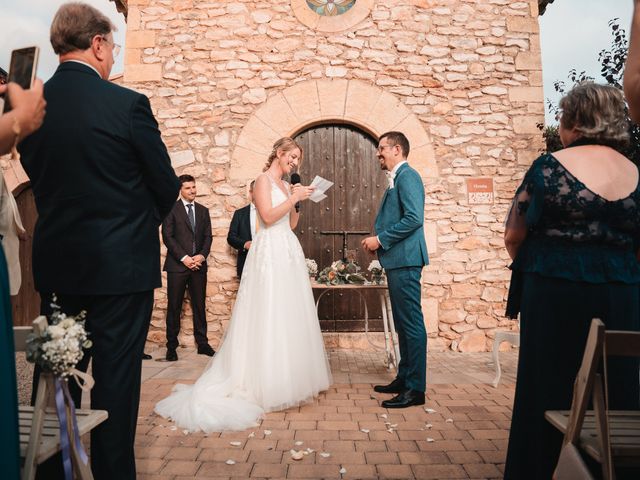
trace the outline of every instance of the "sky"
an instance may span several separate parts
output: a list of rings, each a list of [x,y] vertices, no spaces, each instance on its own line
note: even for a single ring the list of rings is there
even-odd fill
[[[584,71],[598,82],[606,81],[601,77],[598,55],[601,50],[611,48],[612,38],[608,22],[614,18],[619,18],[621,27],[625,29],[628,37],[633,9],[633,0],[557,0],[548,6],[546,12],[539,19],[540,28],[545,104],[546,110],[546,99],[550,99],[556,105],[560,98],[553,88],[554,81],[561,80],[567,81],[568,72],[574,67],[578,72]],[[546,123],[555,123],[553,116],[547,110]]]
[[[569,70],[574,68],[580,72],[584,70],[598,81],[603,81],[599,73],[598,54],[602,49],[609,48],[611,41],[608,20],[619,17],[621,26],[628,31],[631,21],[633,0],[555,0],[540,19],[545,105],[548,98],[555,103],[560,99],[552,86],[555,80],[566,80]],[[38,68],[38,76],[46,81],[54,72],[58,62],[51,49],[48,38],[48,29],[54,13],[65,0],[0,0],[0,67],[7,70],[12,49],[35,45],[40,46],[40,60]],[[109,16],[119,29],[114,34],[114,42],[124,47],[126,27],[123,15],[117,12],[114,3],[107,0],[85,0]],[[122,73],[124,53],[120,52],[111,74]],[[553,123],[553,116],[547,113],[547,122]]]
[[[51,77],[58,65],[58,58],[53,52],[49,39],[49,27],[52,19],[59,6],[69,0],[0,0],[0,66],[7,72],[12,49],[36,45],[40,48],[40,56],[38,66],[37,76],[44,81]],[[84,0],[94,6],[109,17],[114,23],[118,29],[114,34],[114,43],[119,44],[124,48],[126,29],[124,16],[116,11],[115,3],[106,0]],[[123,72],[124,49],[122,49],[116,60],[112,71],[112,75]]]

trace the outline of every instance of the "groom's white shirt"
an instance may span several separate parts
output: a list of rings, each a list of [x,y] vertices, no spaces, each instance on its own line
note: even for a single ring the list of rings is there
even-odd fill
[[[394,187],[394,180],[397,173],[397,171],[402,165],[408,163],[406,162],[408,161],[404,160],[394,166],[394,168],[389,172],[387,172],[387,177],[389,184],[389,189],[395,188]]]

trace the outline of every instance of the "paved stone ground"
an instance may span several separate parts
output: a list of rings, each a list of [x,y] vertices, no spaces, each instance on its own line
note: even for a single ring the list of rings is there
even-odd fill
[[[491,385],[494,373],[489,353],[466,354],[447,352],[428,354],[428,372],[427,411],[420,406],[397,411],[380,408],[380,401],[390,396],[373,393],[372,385],[389,382],[394,376],[384,365],[382,353],[341,350],[328,352],[335,384],[313,403],[281,412],[269,413],[257,428],[239,432],[185,434],[172,423],[152,413],[155,403],[166,396],[177,382],[190,383],[196,379],[209,360],[192,349],[179,349],[180,360],[176,363],[153,360],[143,362],[143,384],[136,443],[138,479],[175,480],[191,478],[224,479],[481,479],[502,477],[513,397],[517,352],[501,352],[502,382],[496,390]],[[27,403],[30,393],[31,367],[20,353],[17,357],[20,403]],[[291,449],[313,451],[299,460],[292,460]],[[165,349],[149,350],[156,359],[163,359]],[[82,404],[89,406],[86,397]]]
[[[195,380],[208,361],[207,357],[196,355],[192,349],[179,349],[179,362],[145,361],[136,453],[139,479],[174,480],[191,478],[226,479],[461,479],[502,478],[514,388],[516,352],[502,352],[503,380],[497,389],[492,387],[493,367],[489,365],[490,354],[458,354],[450,352],[429,354],[427,405],[403,410],[387,410],[380,407],[380,401],[390,396],[373,393],[372,386],[377,383],[386,383],[394,377],[383,365],[383,356],[378,352],[329,351],[335,384],[313,403],[284,411],[267,414],[259,427],[240,432],[186,434],[171,423],[153,413],[154,404],[168,394],[177,382],[189,383]],[[300,460],[291,458],[291,449],[312,451]],[[157,358],[163,358],[164,349],[150,352]]]

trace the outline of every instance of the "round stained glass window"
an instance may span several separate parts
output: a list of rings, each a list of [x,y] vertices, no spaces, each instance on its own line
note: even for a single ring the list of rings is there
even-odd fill
[[[344,14],[354,6],[357,0],[306,0],[307,5],[312,11],[321,16],[336,16]]]

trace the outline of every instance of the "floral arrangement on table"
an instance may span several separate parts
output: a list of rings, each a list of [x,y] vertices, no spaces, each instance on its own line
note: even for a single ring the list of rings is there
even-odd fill
[[[311,277],[315,277],[318,271],[318,266],[315,260],[307,258],[305,260],[309,276]]]
[[[83,349],[90,348],[92,344],[84,327],[86,312],[82,311],[76,316],[68,316],[64,314],[56,303],[57,299],[54,294],[52,306],[53,312],[49,318],[49,324],[43,332],[30,334],[27,339],[27,345],[26,356],[27,360],[38,365],[45,372],[51,372],[54,376],[64,378],[76,373],[75,367],[84,355]]]
[[[337,260],[317,274],[316,280],[320,283],[328,285],[355,284],[363,284],[366,282],[366,278],[362,275],[360,266],[353,260],[349,261]]]
[[[367,269],[371,274],[371,282],[378,285],[386,283],[386,277],[384,269],[378,260],[372,260]]]

